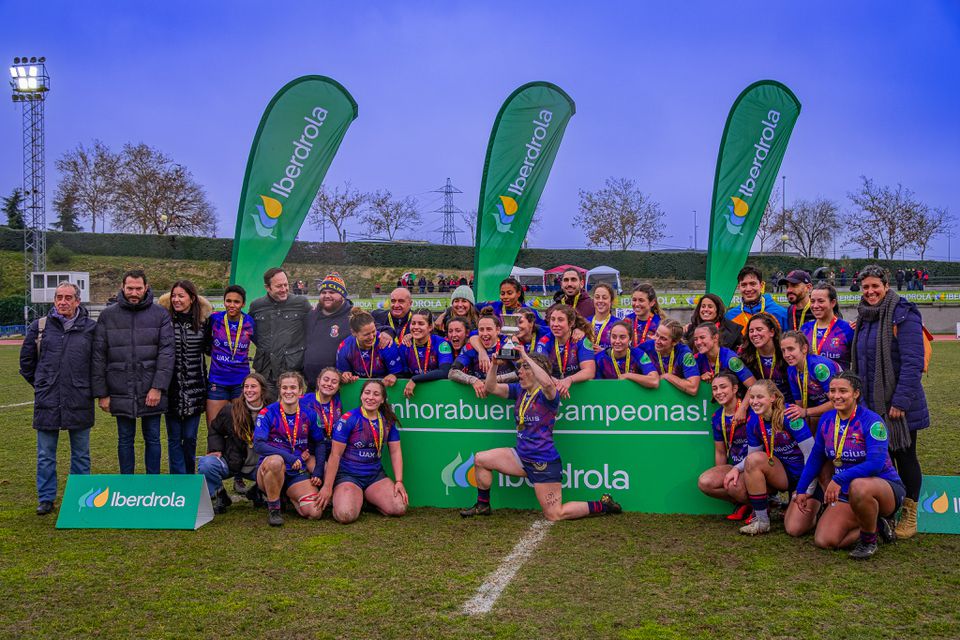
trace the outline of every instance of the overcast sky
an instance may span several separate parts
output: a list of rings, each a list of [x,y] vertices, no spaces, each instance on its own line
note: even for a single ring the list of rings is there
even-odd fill
[[[882,184],[904,183],[926,202],[960,215],[960,2],[687,2],[681,3],[485,2],[328,3],[324,2],[18,2],[0,1],[4,55],[46,55],[52,84],[47,105],[48,220],[57,177],[53,161],[73,146],[99,139],[116,149],[139,140],[162,150],[189,168],[206,190],[218,213],[218,236],[232,236],[245,164],[261,112],[277,89],[296,76],[321,73],[340,81],[358,101],[359,111],[325,179],[329,187],[349,180],[362,190],[389,189],[397,196],[416,196],[424,212],[440,207],[442,196],[432,192],[450,178],[463,192],[454,202],[464,210],[476,209],[485,148],[496,112],[513,88],[532,80],[549,80],[567,91],[577,104],[541,201],[546,225],[531,239],[535,247],[580,247],[585,240],[571,225],[580,189],[598,189],[609,176],[634,178],[667,211],[665,248],[691,246],[695,209],[699,225],[697,246],[705,246],[716,155],[725,118],[737,94],[755,79],[774,78],[789,86],[804,105],[782,166],[788,200],[825,196],[843,204],[862,173]],[[22,164],[19,107],[8,103],[0,130],[0,193],[19,185]],[[440,216],[429,212],[424,236],[439,242]],[[928,256],[946,259],[947,237],[936,239]],[[301,238],[319,239],[319,231],[305,226]],[[950,256],[960,255],[960,243],[955,236]]]

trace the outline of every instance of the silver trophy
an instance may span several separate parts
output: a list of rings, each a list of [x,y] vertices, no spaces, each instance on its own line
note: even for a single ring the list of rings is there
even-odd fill
[[[511,361],[518,360],[520,357],[519,347],[513,343],[512,338],[518,334],[520,330],[518,324],[519,314],[503,314],[501,318],[502,322],[501,333],[505,338],[499,353],[499,357],[504,360]]]

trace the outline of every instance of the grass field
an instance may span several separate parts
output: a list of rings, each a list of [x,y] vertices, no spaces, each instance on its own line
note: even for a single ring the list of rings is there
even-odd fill
[[[715,517],[627,515],[556,524],[488,615],[464,616],[460,609],[539,516],[534,512],[500,511],[491,518],[464,522],[452,510],[414,509],[405,519],[389,520],[368,513],[348,528],[329,521],[307,522],[288,516],[284,528],[268,529],[264,513],[242,503],[196,532],[90,531],[55,530],[55,516],[35,517],[35,435],[30,425],[32,406],[0,408],[0,571],[0,637],[203,638],[223,637],[324,638],[816,638],[960,638],[960,536],[925,535],[882,548],[873,561],[855,564],[842,553],[817,550],[810,539],[789,539],[775,522],[775,533],[754,540],[737,535],[735,526]],[[960,473],[960,403],[960,344],[939,342],[926,386],[935,425],[920,437],[921,458],[926,474]],[[17,347],[0,347],[0,406],[31,401],[31,389],[16,376]],[[109,417],[100,417],[91,438],[94,472],[116,472],[116,428]],[[61,486],[68,466],[68,447],[61,441]]]

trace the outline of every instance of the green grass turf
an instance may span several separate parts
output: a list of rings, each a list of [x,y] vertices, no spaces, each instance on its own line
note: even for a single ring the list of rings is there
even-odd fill
[[[775,533],[754,540],[737,535],[735,526],[715,517],[628,515],[557,524],[486,617],[462,617],[460,608],[539,515],[533,512],[501,511],[490,518],[463,522],[452,510],[418,509],[395,521],[366,513],[348,528],[329,521],[310,523],[288,516],[283,529],[268,529],[264,513],[241,503],[197,532],[95,531],[54,530],[55,518],[34,516],[35,439],[30,424],[31,406],[0,409],[0,594],[0,637],[115,638],[152,637],[419,638],[815,638],[960,638],[960,536],[924,535],[883,548],[871,562],[854,564],[842,553],[817,550],[809,539],[790,539],[775,523]],[[932,371],[925,381],[935,426],[921,435],[919,452],[927,474],[954,474],[960,466],[960,409],[955,396],[960,384],[960,344],[936,343]],[[0,405],[30,401],[30,388],[15,376],[17,347],[0,347]],[[99,418],[91,440],[94,471],[116,471],[115,424],[106,416]],[[68,446],[60,446],[60,469],[68,469]]]

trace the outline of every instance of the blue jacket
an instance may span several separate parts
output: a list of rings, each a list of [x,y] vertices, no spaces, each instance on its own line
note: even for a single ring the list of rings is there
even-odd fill
[[[65,331],[60,319],[54,316],[54,308],[48,313],[38,356],[36,341],[39,330],[39,321],[34,321],[29,327],[20,352],[20,374],[34,387],[35,395],[33,427],[39,430],[84,429],[92,427],[95,420],[94,397],[91,386],[92,353],[96,322],[89,317],[86,309],[80,306],[77,310],[77,317],[70,329]]]
[[[777,303],[770,293],[764,293],[761,300],[752,305],[744,305],[740,304],[730,307],[726,312],[724,317],[729,320],[739,325],[741,329],[745,328],[749,318],[744,318],[743,315],[751,316],[763,310],[772,315],[780,325],[781,329],[786,332],[789,328],[787,309]]]
[[[930,426],[930,418],[924,391],[921,383],[924,355],[921,314],[915,304],[901,297],[894,311],[893,321],[896,328],[896,334],[891,343],[893,366],[898,380],[891,404],[905,410],[907,424],[910,430],[918,430]],[[870,410],[877,410],[873,397],[873,384],[875,368],[877,361],[876,344],[879,321],[867,322],[858,319],[858,332],[856,336],[856,370],[863,382],[863,401]]]

